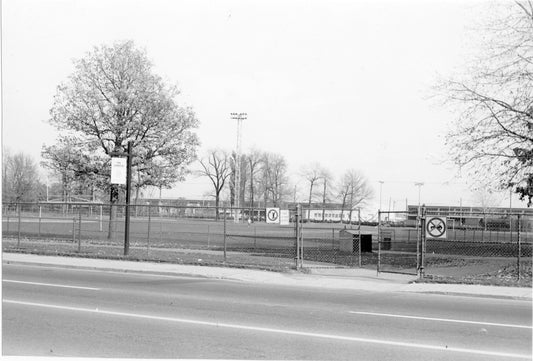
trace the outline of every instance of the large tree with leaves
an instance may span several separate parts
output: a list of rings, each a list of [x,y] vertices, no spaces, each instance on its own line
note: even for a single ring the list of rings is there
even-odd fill
[[[531,205],[533,193],[533,3],[529,1],[519,1],[512,3],[496,4],[498,16],[489,22],[484,30],[486,43],[482,44],[482,52],[467,69],[466,73],[441,82],[437,88],[448,102],[459,115],[453,131],[448,134],[447,141],[454,161],[479,184],[486,188],[497,188],[502,189],[513,187],[516,192]]]
[[[137,49],[132,41],[121,41],[110,46],[104,45],[96,47],[82,58],[74,62],[75,69],[66,82],[58,87],[52,108],[50,121],[63,135],[67,135],[77,143],[81,145],[84,152],[88,153],[95,166],[86,168],[108,184],[110,172],[110,156],[114,153],[126,153],[128,141],[132,141],[132,167],[143,176],[132,179],[139,179],[147,185],[165,186],[182,178],[187,170],[187,166],[195,157],[198,140],[192,129],[197,127],[198,122],[191,108],[178,106],[176,99],[179,92],[176,86],[166,84],[161,77],[154,73],[152,64],[144,51]],[[118,201],[118,190],[116,186],[110,186],[110,201],[112,205]],[[164,180],[154,179],[159,175],[164,175]]]

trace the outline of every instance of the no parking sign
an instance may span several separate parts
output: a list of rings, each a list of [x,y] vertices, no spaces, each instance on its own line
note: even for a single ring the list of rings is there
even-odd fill
[[[446,232],[447,228],[446,223],[446,217],[430,217],[426,222],[426,238],[439,239],[446,239]]]

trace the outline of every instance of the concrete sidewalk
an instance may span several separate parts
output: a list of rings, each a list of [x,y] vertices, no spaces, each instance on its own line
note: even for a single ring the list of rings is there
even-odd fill
[[[378,276],[376,271],[363,269],[314,269],[309,273],[292,272],[288,273],[281,273],[237,268],[183,265],[165,263],[96,259],[75,257],[46,256],[29,254],[11,253],[3,253],[3,263],[18,263],[42,265],[70,268],[105,270],[121,272],[136,272],[165,275],[188,276],[230,280],[260,284],[282,285],[292,287],[317,287],[323,289],[335,289],[358,290],[377,292],[403,292],[444,294],[462,296],[469,296],[514,299],[532,301],[532,288],[486,286],[478,285],[412,283],[417,277],[407,275],[382,273]]]

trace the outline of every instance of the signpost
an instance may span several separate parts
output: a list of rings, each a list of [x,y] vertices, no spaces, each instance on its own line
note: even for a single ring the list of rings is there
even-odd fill
[[[126,198],[125,221],[124,248],[124,256],[128,255],[129,251],[129,241],[130,219],[130,203],[131,181],[131,164],[132,152],[131,154],[132,141],[128,141],[127,148],[127,153],[115,152],[109,154],[114,157],[111,160],[111,184],[126,184]],[[116,157],[119,156],[124,156],[127,158],[121,157]]]

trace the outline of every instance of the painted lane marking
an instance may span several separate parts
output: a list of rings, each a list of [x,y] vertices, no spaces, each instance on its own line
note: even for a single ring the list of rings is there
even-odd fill
[[[126,317],[155,320],[214,327],[273,333],[280,334],[346,341],[376,344],[437,351],[442,351],[471,354],[514,358],[531,360],[531,355],[501,352],[496,352],[480,350],[422,344],[374,339],[327,334],[298,331],[261,327],[205,321],[187,319],[121,312],[84,308],[56,305],[21,301],[4,299],[3,303],[64,310]]]
[[[96,288],[79,286],[66,285],[56,284],[43,283],[35,282],[20,281],[14,280],[7,280],[5,279],[1,282],[14,283],[25,284],[41,286],[57,287],[64,288],[80,289],[87,290],[93,290],[98,291],[96,290],[101,290],[100,288]]]
[[[350,311],[348,313],[354,314],[388,317],[399,318],[414,319],[434,321],[457,323],[473,324],[491,326],[517,328],[532,329],[533,327],[527,325],[507,324],[486,322],[451,319],[436,318],[415,316],[401,315],[380,313]]]

